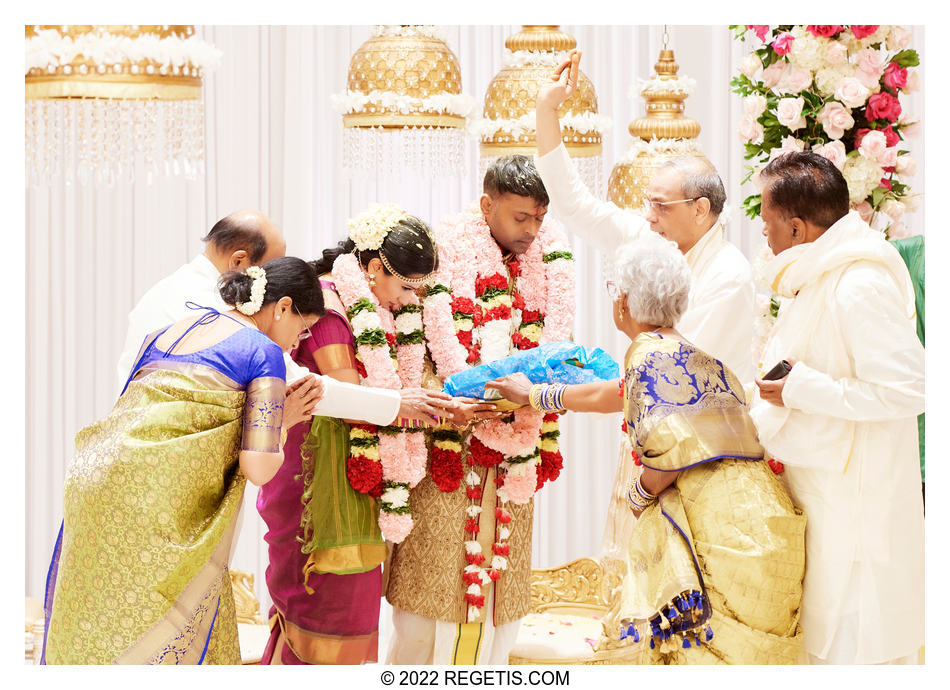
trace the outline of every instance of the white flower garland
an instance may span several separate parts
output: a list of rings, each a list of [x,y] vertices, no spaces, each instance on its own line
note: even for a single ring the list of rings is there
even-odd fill
[[[632,164],[640,154],[650,155],[667,154],[684,155],[694,153],[702,153],[697,139],[679,139],[665,138],[659,139],[654,136],[649,142],[641,139],[635,139],[618,163],[623,164]]]
[[[364,112],[369,104],[377,107],[381,113],[387,110],[394,110],[401,114],[426,113],[436,113],[452,115],[467,118],[475,107],[476,103],[474,98],[465,94],[441,93],[422,98],[412,97],[406,94],[389,91],[374,91],[368,93],[349,91],[331,96],[331,105],[337,113],[343,115],[359,112]]]
[[[258,312],[262,307],[265,290],[267,282],[265,270],[257,266],[252,266],[247,269],[245,273],[253,279],[249,301],[235,304],[235,308],[242,313],[249,316]]]
[[[536,117],[534,109],[516,119],[489,119],[483,118],[472,122],[469,127],[469,133],[474,136],[485,138],[493,136],[499,131],[509,134],[515,138],[525,135],[533,134],[536,130]],[[580,134],[594,133],[602,135],[610,131],[612,124],[612,119],[600,113],[569,114],[559,119],[562,128],[570,128]]]
[[[174,35],[165,37],[148,33],[132,38],[107,32],[101,33],[93,32],[82,34],[76,37],[65,36],[55,29],[39,30],[35,36],[26,39],[25,72],[35,67],[53,72],[58,67],[70,65],[76,57],[82,55],[97,65],[96,72],[105,73],[110,67],[116,72],[120,71],[123,63],[129,62],[133,63],[132,72],[137,73],[138,67],[135,63],[146,61],[160,64],[158,73],[199,77],[209,74],[219,66],[223,52],[194,35],[184,39]]]
[[[539,66],[540,67],[557,67],[569,58],[571,51],[558,51],[524,50],[513,51],[505,49],[503,53],[503,66],[508,67]]]
[[[696,79],[686,76],[680,76],[670,79],[665,79],[654,75],[649,79],[638,79],[636,86],[630,89],[629,96],[632,100],[636,100],[637,96],[641,96],[648,92],[655,93],[665,92],[676,93],[680,93],[688,95],[694,91],[697,84]]]
[[[373,33],[374,37],[388,36],[401,37],[409,37],[420,36],[432,38],[446,42],[448,37],[448,33],[446,28],[442,26],[432,25],[376,25]]]

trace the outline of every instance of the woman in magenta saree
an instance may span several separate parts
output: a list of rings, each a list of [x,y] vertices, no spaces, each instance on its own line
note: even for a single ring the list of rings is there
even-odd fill
[[[378,661],[378,626],[382,585],[382,564],[386,556],[386,546],[378,524],[379,502],[372,494],[355,491],[347,479],[347,459],[350,454],[350,424],[340,419],[319,416],[290,430],[285,448],[285,461],[277,475],[260,490],[256,507],[269,528],[265,536],[270,557],[265,579],[274,604],[270,611],[271,634],[262,657],[261,664],[356,664]],[[435,247],[426,225],[408,214],[387,230],[379,248],[356,253],[370,289],[382,309],[395,310],[415,299],[415,289],[436,266]],[[326,313],[312,329],[312,338],[302,342],[293,359],[312,371],[358,385],[361,369],[351,325],[331,274],[335,258],[355,251],[354,241],[350,238],[314,262],[323,290]]]

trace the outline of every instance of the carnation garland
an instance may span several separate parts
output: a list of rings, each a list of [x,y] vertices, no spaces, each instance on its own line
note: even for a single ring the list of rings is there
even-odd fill
[[[574,298],[574,260],[563,234],[546,225],[526,253],[506,262],[477,206],[454,218],[442,227],[443,269],[425,294],[423,317],[428,343],[438,374],[443,379],[471,365],[495,361],[521,350],[570,337]],[[543,415],[530,408],[520,408],[509,419],[480,422],[468,438],[467,471],[463,464],[465,439],[453,429],[434,432],[430,474],[441,491],[458,491],[464,478],[468,505],[465,524],[467,564],[463,571],[469,622],[478,619],[485,600],[481,587],[499,579],[508,566],[511,513],[505,508],[506,503],[527,504],[544,483],[556,479],[564,463],[559,452],[557,414]],[[498,467],[496,518],[497,529],[489,561],[477,540],[483,488],[477,467]]]
[[[848,183],[852,207],[892,238],[908,235],[901,216],[918,202],[911,195],[907,179],[916,172],[916,163],[900,145],[905,135],[912,135],[914,123],[908,122],[899,95],[919,89],[919,76],[913,68],[919,65],[918,53],[909,47],[910,32],[899,26],[859,25],[750,25],[731,27],[740,41],[754,35],[758,47],[740,62],[740,74],[731,81],[733,91],[742,96],[745,113],[737,131],[745,145],[749,176],[754,182],[765,163],[787,151],[810,149],[831,160],[841,171]],[[748,216],[754,218],[760,214],[761,194],[756,192],[742,202]]]
[[[381,306],[370,287],[354,254],[344,254],[335,259],[331,274],[353,330],[360,375],[367,386],[395,389],[421,386],[425,347],[419,304],[409,304],[393,313]],[[379,525],[386,539],[394,543],[402,542],[413,527],[408,493],[425,475],[427,451],[423,432],[394,426],[382,427],[365,424],[353,424],[350,433],[350,456],[347,461],[346,475],[353,489],[380,499]]]

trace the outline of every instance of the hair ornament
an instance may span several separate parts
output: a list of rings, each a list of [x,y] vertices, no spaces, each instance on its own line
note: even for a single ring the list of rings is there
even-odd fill
[[[253,279],[249,301],[235,304],[235,308],[242,313],[249,316],[258,312],[261,308],[263,304],[264,295],[267,282],[265,270],[258,266],[251,266],[244,272]]]

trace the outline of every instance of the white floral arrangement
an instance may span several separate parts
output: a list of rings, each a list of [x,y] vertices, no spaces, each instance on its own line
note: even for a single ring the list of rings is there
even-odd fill
[[[349,237],[354,241],[357,251],[376,250],[380,248],[387,234],[401,221],[409,217],[408,213],[394,204],[383,204],[373,203],[365,211],[347,221]]]
[[[636,100],[637,95],[641,96],[647,93],[660,93],[664,92],[690,95],[695,89],[697,83],[696,79],[686,76],[678,76],[672,79],[666,78],[661,78],[654,74],[650,79],[638,79],[636,87],[631,88],[629,96],[632,100]]]
[[[444,42],[447,41],[448,33],[444,26],[433,25],[376,25],[373,33],[374,37],[388,36],[399,37],[408,37],[421,36],[436,39]]]
[[[919,125],[907,116],[900,99],[902,94],[920,90],[918,53],[909,47],[911,32],[900,26],[874,25],[748,25],[732,27],[739,40],[751,39],[755,49],[739,62],[739,74],[732,81],[732,90],[743,97],[744,115],[736,131],[745,146],[749,175],[754,184],[763,165],[787,151],[810,150],[830,160],[840,169],[848,184],[852,207],[866,220],[893,239],[909,234],[901,216],[918,203],[907,182],[916,171],[916,162],[900,144],[906,136],[916,135]],[[747,215],[753,219],[760,214],[761,188],[742,202]]]
[[[617,163],[622,164],[632,164],[638,156],[645,155],[652,156],[662,154],[684,155],[693,154],[701,151],[697,139],[662,138],[654,137],[649,141],[635,138],[623,156]]]
[[[570,51],[521,50],[515,51],[505,49],[503,53],[503,66],[508,67],[522,67],[526,66],[549,67],[553,68],[558,66],[570,58]]]
[[[249,316],[258,312],[262,308],[267,281],[264,269],[258,266],[252,266],[247,269],[245,273],[253,279],[249,301],[242,303],[235,304],[235,308],[242,313]]]
[[[534,109],[515,119],[491,119],[483,118],[472,122],[469,126],[469,132],[474,136],[482,138],[492,137],[499,131],[506,133],[516,139],[526,135],[532,135],[536,130],[536,117]],[[588,134],[595,133],[602,136],[609,131],[612,125],[612,121],[609,117],[595,113],[569,114],[558,119],[562,127],[569,128],[580,134]]]
[[[75,58],[82,56],[96,64],[96,73],[121,72],[125,63],[131,63],[130,72],[138,75],[140,62],[158,63],[157,70],[151,63],[144,68],[145,74],[178,75],[200,77],[208,75],[219,66],[223,52],[194,35],[182,39],[176,35],[161,37],[157,34],[147,33],[132,37],[103,32],[84,33],[74,38],[54,29],[43,29],[26,40],[25,73],[37,67],[53,74],[60,66],[67,74]],[[86,65],[79,65],[79,73],[86,73]]]
[[[365,112],[368,106],[372,105],[378,108],[381,113],[385,111],[395,111],[401,114],[424,113],[438,113],[467,118],[475,106],[475,99],[469,95],[448,93],[435,94],[424,98],[413,97],[402,93],[375,90],[368,93],[349,91],[331,96],[331,104],[336,112],[343,115],[359,112]]]

